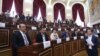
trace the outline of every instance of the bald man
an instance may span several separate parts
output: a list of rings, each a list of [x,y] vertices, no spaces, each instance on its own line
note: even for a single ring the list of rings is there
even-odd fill
[[[27,46],[31,45],[31,41],[30,38],[26,32],[26,25],[24,24],[19,24],[19,31],[14,32],[12,38],[12,56],[18,56],[17,52],[19,47]]]

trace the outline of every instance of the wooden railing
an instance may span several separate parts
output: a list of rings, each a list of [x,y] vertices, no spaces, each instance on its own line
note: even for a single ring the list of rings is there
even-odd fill
[[[0,29],[0,48],[6,47],[9,46],[9,30],[7,29]]]
[[[81,50],[85,49],[84,42],[80,39],[76,40],[72,40],[72,39],[69,41],[64,40],[66,39],[62,39],[62,42],[58,44],[57,43],[56,39],[55,41],[51,41],[51,46],[48,48],[44,49],[43,47],[43,43],[35,43],[27,47],[21,47],[18,52],[18,56],[72,56],[80,51],[83,51]]]

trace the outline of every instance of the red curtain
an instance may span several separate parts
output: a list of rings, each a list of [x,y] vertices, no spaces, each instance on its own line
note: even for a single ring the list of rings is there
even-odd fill
[[[76,21],[77,15],[77,10],[79,13],[81,21],[85,22],[84,21],[85,18],[84,13],[84,9],[82,5],[80,4],[76,4],[72,7],[73,19],[75,21]]]
[[[65,9],[64,5],[60,4],[62,3],[58,3],[54,5],[54,20],[57,20],[59,11],[59,9],[61,14],[62,20],[65,20]]]
[[[23,0],[14,0],[15,4],[16,11],[18,14],[22,14],[23,12]]]
[[[42,18],[45,18],[46,16],[46,6],[43,0],[34,0],[33,5],[33,17],[37,17],[39,8],[41,9]]]
[[[10,12],[13,2],[13,0],[2,0],[2,12],[6,12],[8,9]]]
[[[76,21],[77,15],[77,8],[74,6],[72,9],[73,13],[72,11],[73,15],[73,20]]]
[[[83,20],[83,23],[85,18],[84,14],[84,10],[83,6],[81,6],[78,11],[79,11],[79,14],[82,22]]]

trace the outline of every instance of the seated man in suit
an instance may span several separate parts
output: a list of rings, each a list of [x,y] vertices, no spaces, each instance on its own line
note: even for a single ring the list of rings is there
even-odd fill
[[[69,38],[68,30],[66,29],[67,30],[63,30],[63,32],[61,34],[61,38],[66,39],[68,36]]]
[[[58,34],[56,30],[53,30],[53,31],[50,36],[51,41],[52,40],[55,40],[59,38]]]
[[[32,17],[31,17],[29,13],[26,17],[26,20],[29,21],[30,21]]]
[[[38,43],[44,42],[49,40],[48,36],[45,31],[45,28],[41,28],[39,33],[37,34],[36,41]]]
[[[91,29],[87,29],[86,35],[84,39],[87,52],[88,56],[98,56],[98,46],[99,42],[97,37],[93,34],[93,30]]]
[[[24,24],[20,24],[19,27],[19,31],[14,32],[12,38],[12,56],[17,56],[18,54],[17,55],[18,48],[25,46],[27,46],[31,45],[31,41],[30,38],[26,32],[26,25]]]

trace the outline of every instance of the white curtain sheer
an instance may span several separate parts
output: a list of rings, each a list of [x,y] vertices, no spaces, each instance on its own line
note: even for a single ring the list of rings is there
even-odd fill
[[[58,21],[62,22],[62,19],[60,9],[58,13],[57,24],[58,22]]]
[[[79,26],[84,27],[84,22],[81,21],[78,10],[77,13],[77,17],[75,23]]]
[[[15,5],[14,0],[12,6],[10,13],[10,17],[15,17],[15,15],[17,15],[15,7]]]
[[[41,11],[41,9],[39,8],[37,18],[36,16],[37,21],[36,19],[37,22],[42,22],[43,21]]]

